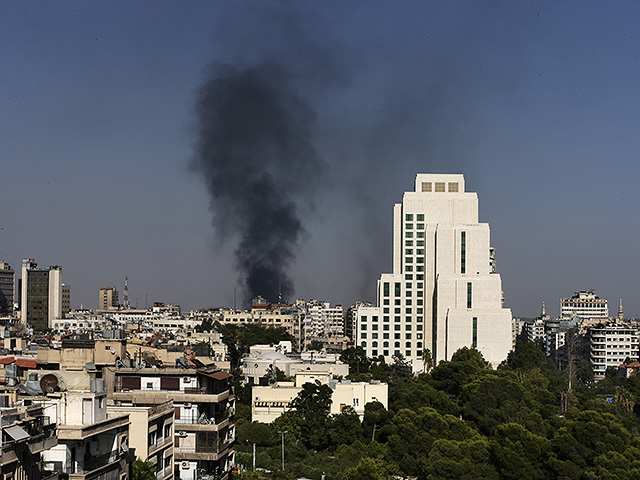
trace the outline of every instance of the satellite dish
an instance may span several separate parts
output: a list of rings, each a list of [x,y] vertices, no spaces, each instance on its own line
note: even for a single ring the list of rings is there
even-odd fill
[[[54,374],[45,374],[40,380],[40,386],[43,392],[50,393],[54,392],[57,387],[59,382],[58,377]]]
[[[112,347],[110,351],[112,355],[116,353],[115,349],[113,348]]]

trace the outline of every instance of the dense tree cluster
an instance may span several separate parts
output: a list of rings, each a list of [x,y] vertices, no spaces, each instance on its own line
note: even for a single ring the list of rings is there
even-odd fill
[[[389,382],[389,411],[378,402],[366,404],[363,422],[350,407],[338,415],[329,415],[330,387],[308,384],[294,401],[291,410],[269,425],[252,423],[249,418],[237,415],[237,462],[251,466],[251,444],[256,443],[257,452],[256,465],[274,473],[247,472],[239,478],[320,478],[349,480],[430,479],[614,479],[619,480],[640,478],[640,421],[636,401],[640,405],[640,378],[632,377],[622,386],[613,370],[598,384],[593,382],[591,365],[578,362],[569,369],[560,372],[534,344],[520,343],[497,370],[492,370],[477,350],[464,348],[455,353],[452,359],[413,377],[401,355],[390,366],[378,359],[368,359],[360,349],[350,349],[343,354],[354,379],[378,379]],[[285,431],[286,470],[281,471],[281,435]]]

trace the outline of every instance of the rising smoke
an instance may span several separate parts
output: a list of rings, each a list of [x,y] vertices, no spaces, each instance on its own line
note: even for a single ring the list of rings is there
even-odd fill
[[[295,259],[297,248],[305,231],[302,216],[312,208],[315,186],[319,183],[323,164],[314,146],[315,113],[291,85],[291,74],[280,65],[267,63],[256,66],[241,67],[218,64],[211,67],[206,81],[200,89],[196,105],[197,121],[197,137],[191,165],[202,177],[210,195],[210,208],[213,214],[213,225],[221,239],[238,239],[234,257],[247,301],[260,294],[270,301],[276,301],[281,293],[284,300],[294,294],[294,284],[287,270]]]

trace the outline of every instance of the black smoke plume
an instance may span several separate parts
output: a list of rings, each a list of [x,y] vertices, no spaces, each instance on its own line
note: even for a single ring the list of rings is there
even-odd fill
[[[316,114],[291,86],[291,76],[281,67],[271,63],[241,68],[230,65],[213,65],[207,80],[200,89],[196,105],[197,126],[195,150],[191,165],[202,176],[210,195],[214,229],[222,240],[233,238],[238,240],[235,258],[247,300],[259,295],[275,302],[281,292],[284,300],[293,295],[294,286],[287,269],[295,259],[297,248],[305,231],[302,216],[312,209],[313,194],[320,180],[322,162],[313,144]]]

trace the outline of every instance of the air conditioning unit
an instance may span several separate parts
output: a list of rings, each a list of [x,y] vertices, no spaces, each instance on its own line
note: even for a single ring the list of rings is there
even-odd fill
[[[178,434],[179,437],[187,437],[187,432],[185,431],[179,431]]]
[[[186,461],[182,461],[184,462],[181,462],[181,468],[184,469],[189,469],[190,465],[190,463]]]
[[[189,409],[193,406],[192,405],[191,403],[185,403],[184,406],[184,408]]]
[[[192,379],[191,377],[184,377],[183,379],[183,383],[191,383]]]

